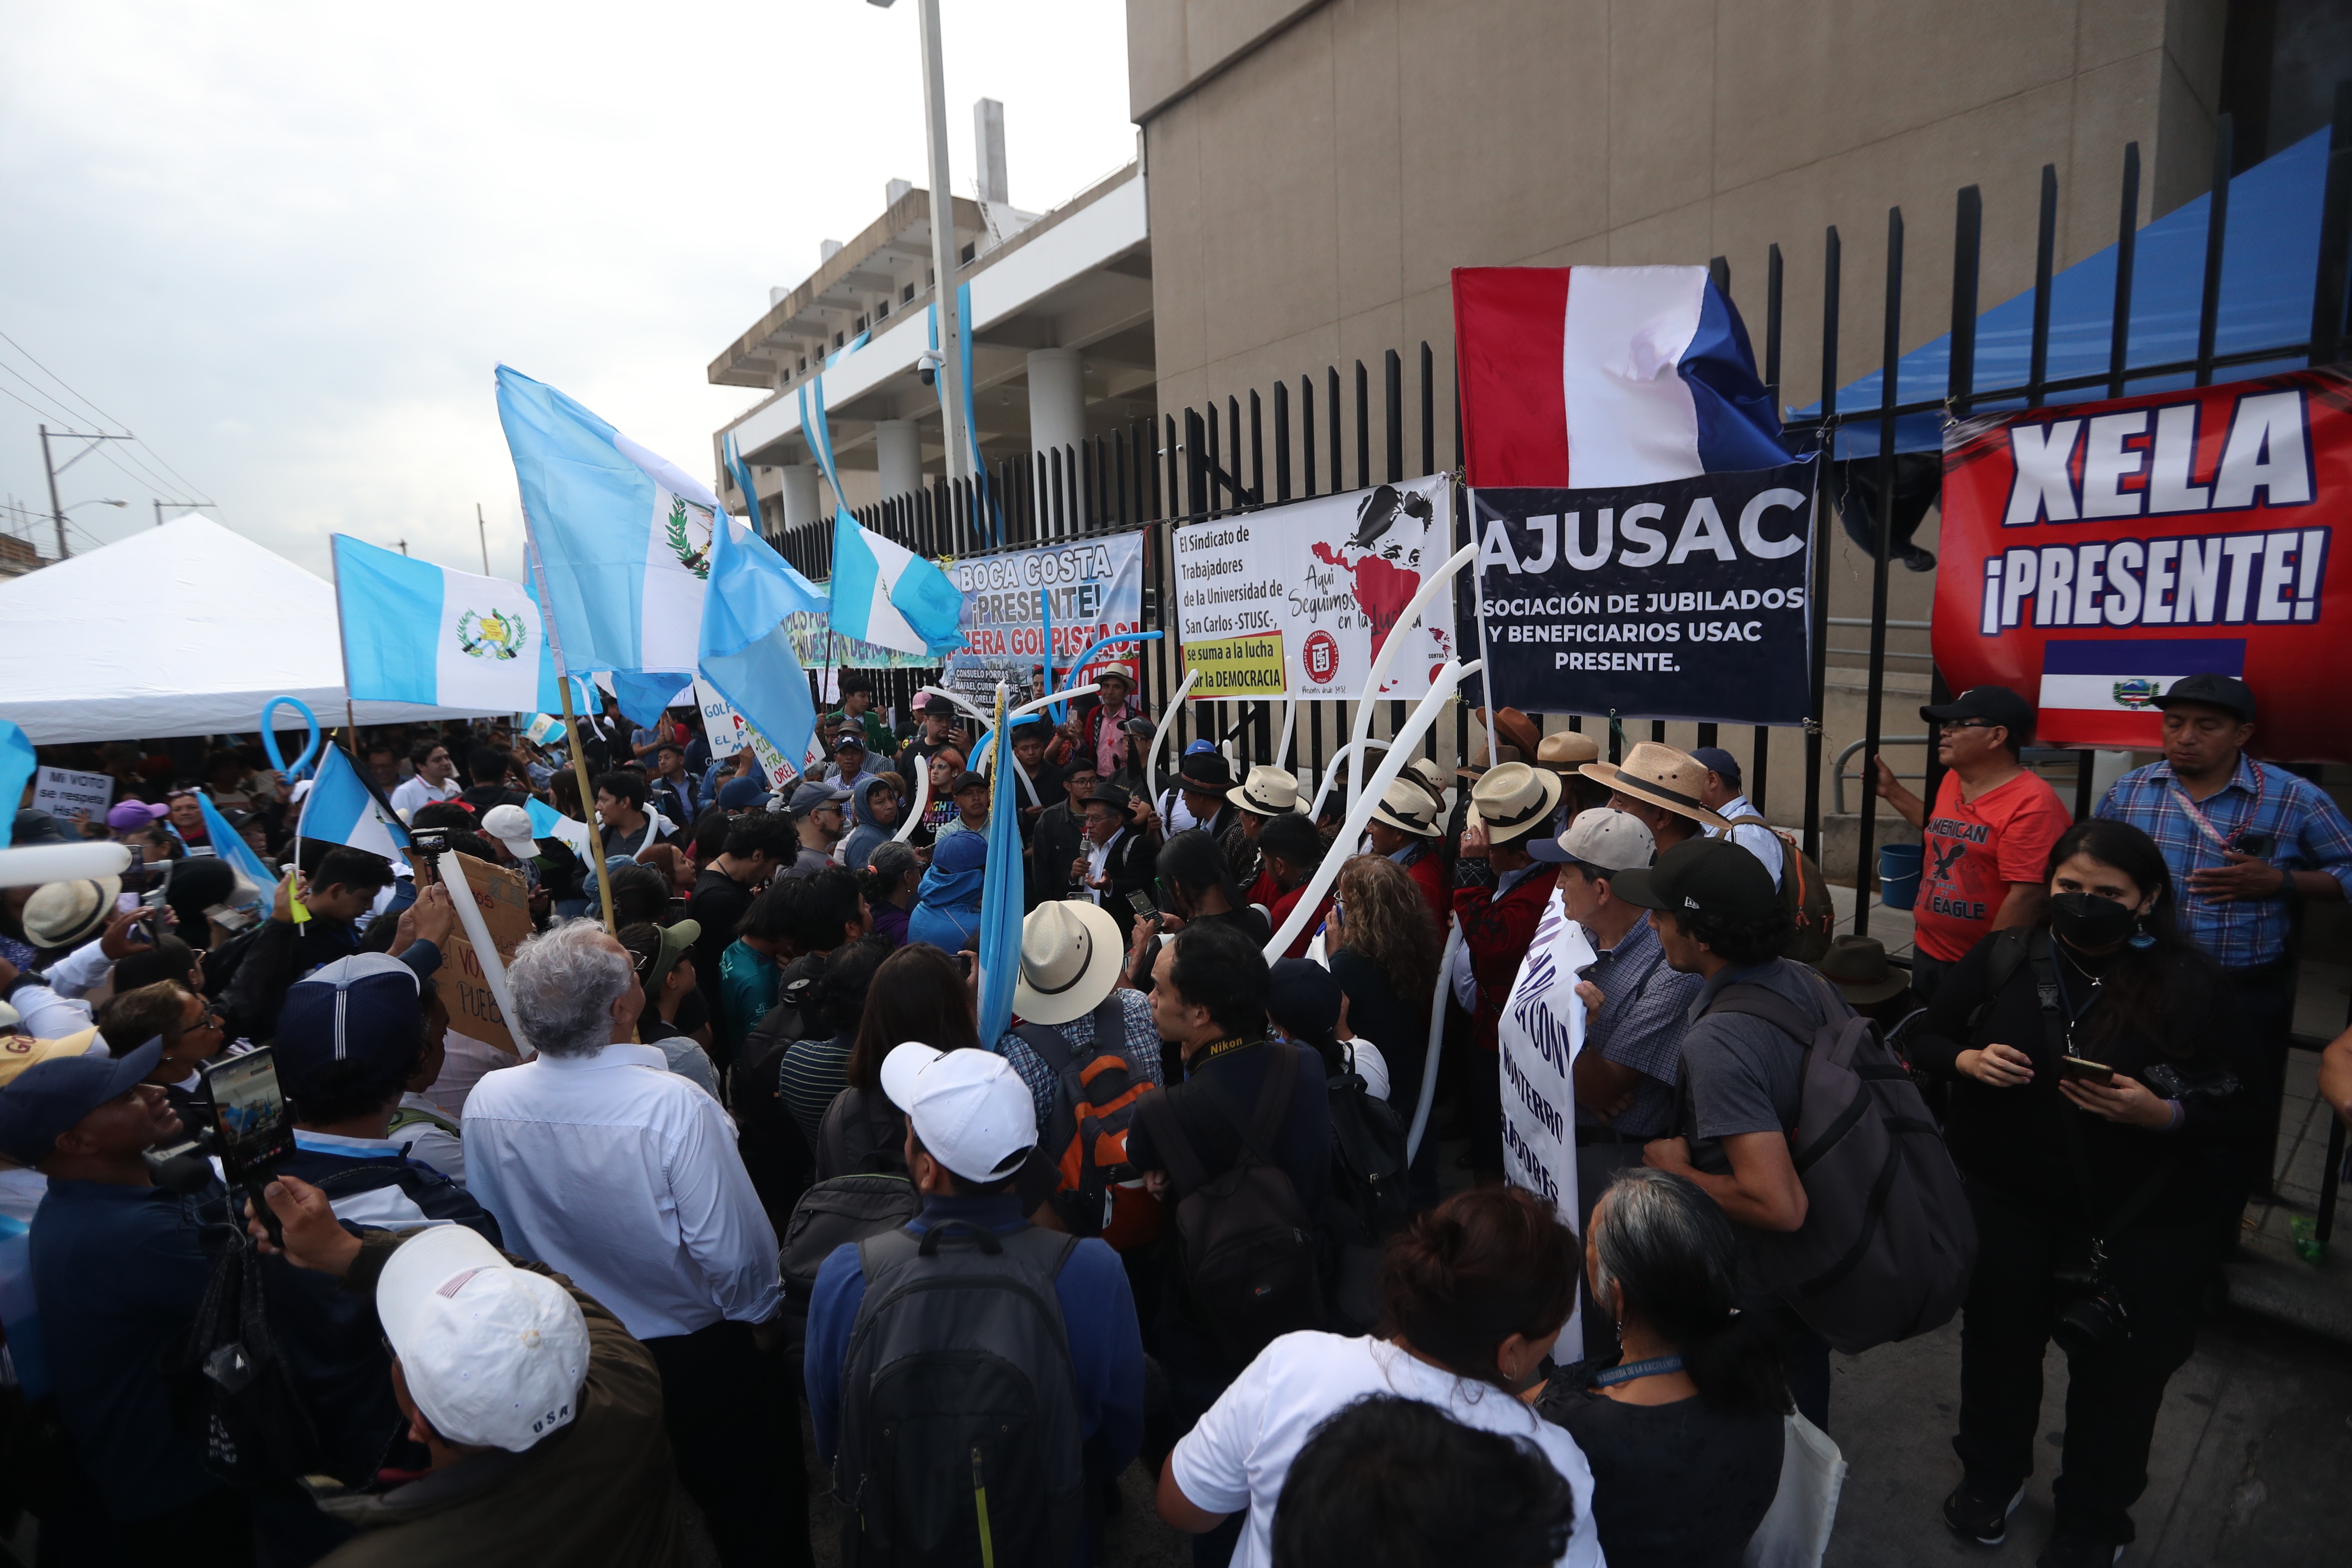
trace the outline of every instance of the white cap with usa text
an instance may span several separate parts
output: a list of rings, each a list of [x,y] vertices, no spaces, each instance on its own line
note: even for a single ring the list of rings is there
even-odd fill
[[[547,1277],[517,1268],[474,1230],[451,1223],[411,1235],[385,1263],[375,1291],[378,1314],[413,1400],[441,1436],[451,1444],[524,1451],[575,1418],[587,1369],[589,1346],[584,1316],[569,1293]]]

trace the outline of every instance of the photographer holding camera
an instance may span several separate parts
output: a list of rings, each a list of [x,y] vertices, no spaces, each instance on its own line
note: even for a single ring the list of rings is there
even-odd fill
[[[1916,1058],[1955,1082],[1945,1131],[1977,1217],[1980,1247],[1965,1309],[1958,1449],[1967,1473],[1943,1507],[1952,1530],[1982,1544],[1999,1544],[2032,1466],[2045,1346],[2053,1336],[2069,1356],[2069,1387],[2054,1538],[2037,1561],[2044,1568],[2108,1563],[2134,1533],[2128,1510],[2145,1489],[2150,1440],[2167,1382],[2191,1352],[2199,1311],[2242,1184],[2232,1155],[2248,1106],[2221,974],[2177,929],[2173,882],[2157,843],[2127,823],[2092,818],[2069,827],[2052,850],[2043,918],[1981,939],[1945,980],[1916,1037]]]

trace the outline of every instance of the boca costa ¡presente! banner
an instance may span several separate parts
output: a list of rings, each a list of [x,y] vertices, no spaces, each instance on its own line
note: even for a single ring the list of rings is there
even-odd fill
[[[1328,496],[1176,530],[1174,546],[1180,624],[1185,665],[1201,672],[1191,694],[1193,700],[1290,697],[1307,700],[1364,698],[1372,663],[1392,635],[1412,639],[1391,662],[1378,696],[1406,700],[1425,695],[1431,677],[1453,654],[1453,634],[1441,602],[1401,631],[1396,623],[1423,583],[1423,574],[1451,554],[1450,477],[1436,474],[1407,482]]]
[[[1947,431],[1933,646],[1937,666],[1954,690],[1985,683],[2007,686],[2038,703],[2037,739],[2056,745],[2155,748],[2161,739],[2156,699],[2178,678],[2208,670],[2243,679],[2261,705],[2255,748],[2264,755],[2299,761],[2352,761],[2341,673],[2352,647],[2344,612],[2324,609],[2352,588],[2331,547],[2334,524],[2352,500],[2352,375],[2324,368],[2231,384],[1985,416]]]
[[[1481,545],[1475,567],[1486,620],[1486,679],[1494,701],[1531,711],[1616,712],[1649,717],[1770,725],[1801,725],[1810,708],[1808,585],[1816,497],[1815,465],[1808,461],[1759,470],[1722,472],[1618,489],[1481,489],[1474,496]]]
[[[1141,629],[1142,533],[1135,532],[946,562],[941,566],[963,596],[960,628],[966,641],[950,665],[969,654],[980,661],[1025,660],[1043,667],[1048,658],[1048,626],[1052,665],[1062,670],[1104,637]],[[1135,658],[1135,647],[1111,647],[1097,661]]]

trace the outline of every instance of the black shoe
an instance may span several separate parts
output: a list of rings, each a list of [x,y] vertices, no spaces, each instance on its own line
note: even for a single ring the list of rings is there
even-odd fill
[[[2083,1531],[2062,1526],[2036,1559],[2037,1568],[2106,1568],[2122,1558],[2126,1547]]]
[[[1990,1481],[1971,1477],[1965,1479],[1944,1501],[1942,1510],[1948,1525],[1958,1534],[1988,1547],[2000,1545],[2006,1540],[2007,1521],[2022,1501],[2022,1484]]]

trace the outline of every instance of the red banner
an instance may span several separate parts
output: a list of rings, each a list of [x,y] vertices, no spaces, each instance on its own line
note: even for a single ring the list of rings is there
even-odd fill
[[[2261,710],[2253,750],[2287,761],[2352,761],[2352,704],[2343,675],[2352,659],[2352,571],[2332,548],[2333,531],[2352,503],[2352,375],[2316,369],[2231,384],[1980,417],[1947,432],[1933,646],[1937,663],[1952,689],[2000,683],[2036,702],[2042,744],[2153,748],[2160,742],[2155,699],[2181,676],[2210,670],[2243,679]]]

